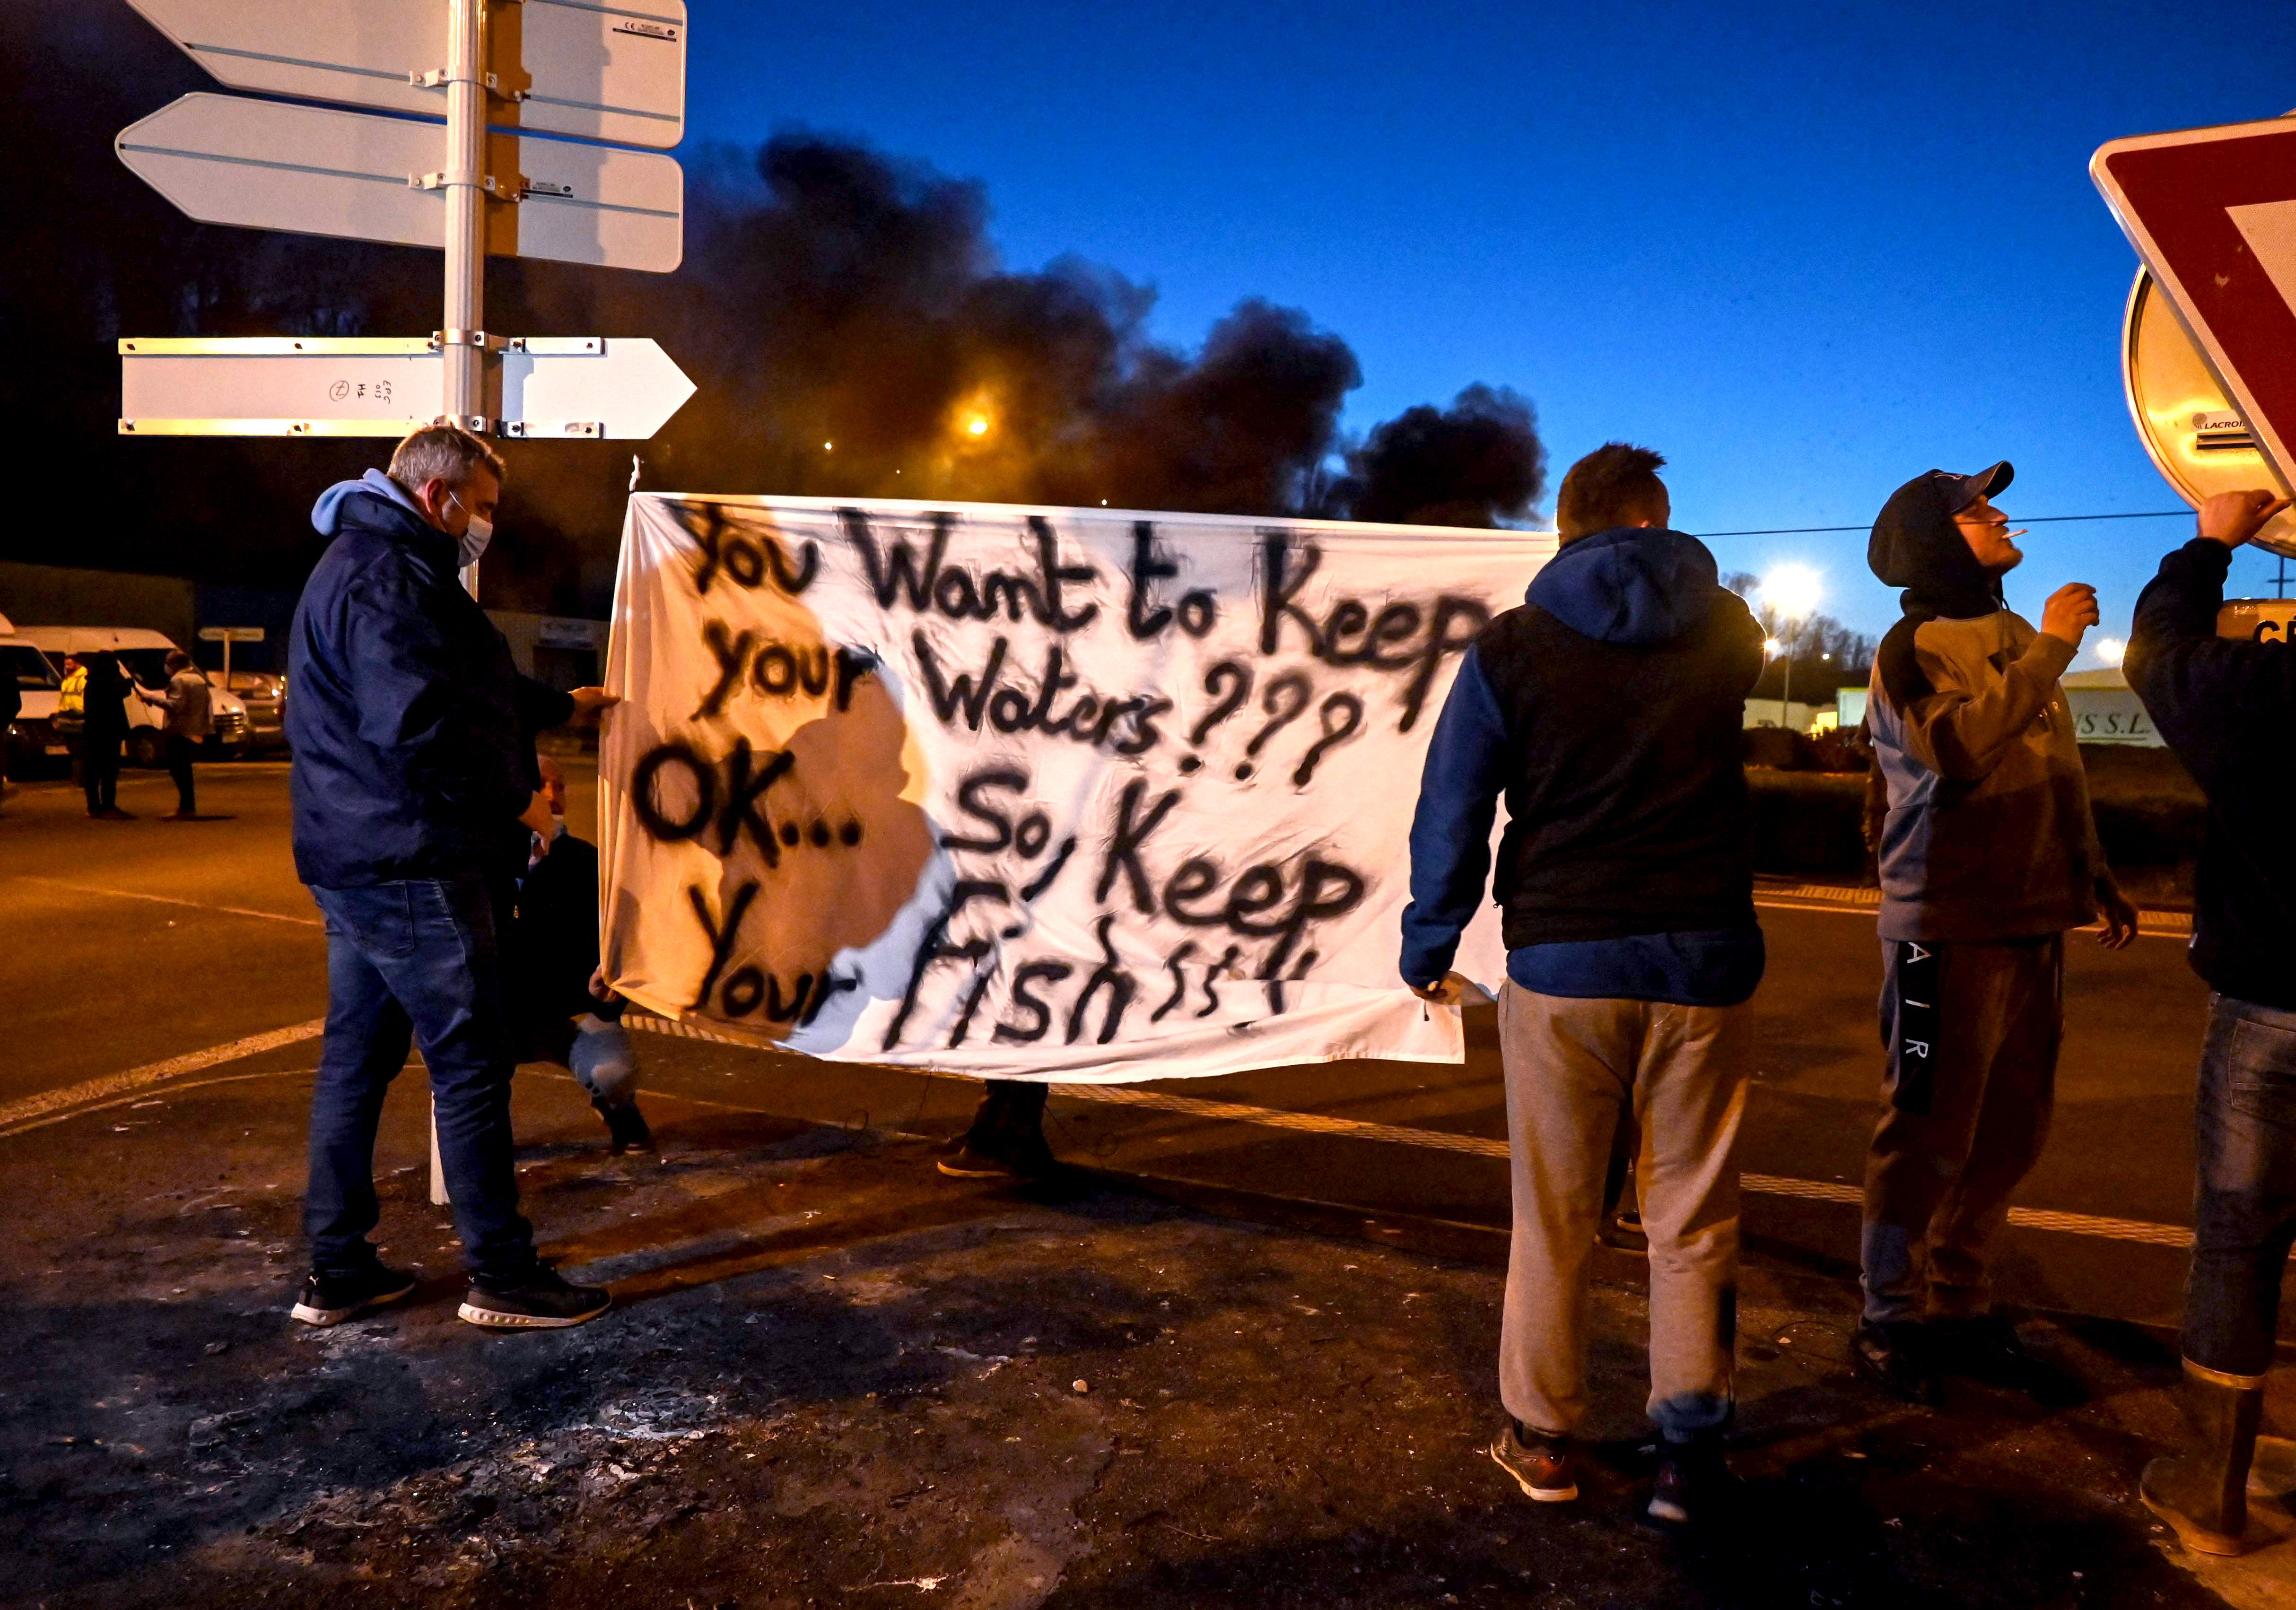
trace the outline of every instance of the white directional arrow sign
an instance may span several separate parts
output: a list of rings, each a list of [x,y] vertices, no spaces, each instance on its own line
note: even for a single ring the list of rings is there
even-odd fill
[[[686,20],[683,0],[619,0],[614,4],[572,0],[494,0],[485,27],[489,124],[656,148],[675,146],[683,135]],[[129,4],[223,84],[240,89],[443,119],[447,112],[441,70],[447,61],[447,10],[439,0],[359,0],[356,5],[299,0],[129,0]]]
[[[434,417],[446,357],[437,346],[421,338],[121,339],[123,411],[118,428],[122,435],[399,436]],[[505,436],[533,439],[643,439],[652,437],[695,390],[693,384],[652,339],[563,336],[507,342],[490,368],[487,412]]]
[[[129,127],[115,141],[121,161],[194,219],[204,222],[349,237],[441,249],[447,229],[442,191],[433,185],[445,151],[442,125],[298,104],[195,92]],[[666,155],[493,133],[487,141],[487,166],[492,184],[485,222],[488,253],[658,272],[674,270],[682,258],[683,170]]]

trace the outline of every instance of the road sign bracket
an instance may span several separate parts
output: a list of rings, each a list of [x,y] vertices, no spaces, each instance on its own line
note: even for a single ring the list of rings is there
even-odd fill
[[[568,421],[557,423],[529,421],[511,421],[501,423],[499,434],[505,437],[517,439],[555,438],[564,439],[603,438],[604,435],[603,421]]]
[[[407,76],[409,84],[417,88],[441,89],[452,81],[450,70],[444,67],[419,72],[410,69]],[[502,88],[497,73],[490,71],[481,75],[480,81],[488,91],[501,99],[513,102],[523,102],[529,98],[529,91]]]
[[[514,182],[506,182],[491,174],[480,177],[478,186],[496,200],[510,205],[519,204],[529,194],[571,197],[575,192],[571,184],[537,184],[521,177]],[[408,188],[427,191],[442,191],[455,182],[443,171],[433,171],[419,175],[408,175]]]

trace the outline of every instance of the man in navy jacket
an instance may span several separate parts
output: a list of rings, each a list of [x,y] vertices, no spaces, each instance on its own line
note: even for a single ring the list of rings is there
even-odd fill
[[[1464,656],[1429,749],[1411,838],[1412,902],[1403,918],[1402,977],[1431,1001],[1456,1001],[1466,981],[1448,972],[1460,936],[1484,896],[1496,799],[1504,793],[1509,815],[1494,881],[1510,955],[1499,1007],[1513,1174],[1513,1222],[1498,1373],[1508,1418],[1488,1451],[1536,1502],[1577,1497],[1572,1434],[1586,1411],[1585,1297],[1615,1134],[1630,1116],[1641,1137],[1636,1174],[1651,1262],[1651,1413],[1663,1434],[1662,1463],[1649,1514],[1674,1524],[1710,1516],[1726,1480],[1720,1444],[1732,1414],[1739,1178],[1735,1148],[1751,1067],[1751,998],[1765,967],[1752,903],[1750,806],[1740,756],[1743,700],[1762,670],[1762,632],[1742,602],[1719,586],[1713,556],[1693,538],[1665,528],[1671,509],[1656,453],[1614,442],[1574,465],[1557,494],[1562,550],[1531,582],[1524,605],[1494,619]]]
[[[495,1328],[576,1325],[606,1309],[605,1290],[571,1286],[537,1261],[530,1226],[519,1214],[509,1108],[513,1047],[504,1004],[489,882],[538,785],[530,731],[547,695],[560,718],[612,702],[602,689],[560,696],[518,676],[505,640],[457,580],[488,542],[504,465],[481,440],[451,426],[428,426],[406,437],[383,472],[330,487],[314,508],[314,527],[332,542],[306,584],[290,633],[292,839],[298,870],[324,916],[329,943],[330,1009],[313,1102],[306,1217],[313,1268],[294,1317],[327,1326],[412,1291],[412,1279],[382,1266],[366,1236],[379,1219],[371,1159],[384,1091],[417,1042],[429,1070],[441,1166],[472,1279],[460,1317]]]
[[[2189,962],[2213,990],[2195,1099],[2198,1189],[2183,1339],[2185,1405],[2197,1438],[2184,1455],[2151,1463],[2140,1478],[2140,1495],[2195,1550],[2239,1554],[2259,1541],[2247,1533],[2246,1486],[2276,1338],[2283,1277],[2296,1235],[2296,881],[2285,862],[2286,814],[2296,777],[2285,735],[2296,720],[2296,648],[2286,642],[2219,638],[2216,625],[2232,553],[2287,504],[2267,491],[2220,494],[2202,504],[2195,538],[2167,556],[2138,601],[2126,664],[2128,679],[2167,743],[2198,780],[2209,801]]]

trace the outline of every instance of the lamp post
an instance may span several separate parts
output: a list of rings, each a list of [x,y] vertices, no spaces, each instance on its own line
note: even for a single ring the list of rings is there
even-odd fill
[[[1815,611],[1821,592],[1820,577],[1816,571],[1800,564],[1784,564],[1774,568],[1762,582],[1759,594],[1787,629],[1782,636],[1786,658],[1782,679],[1781,727],[1791,730],[1790,695],[1793,652],[1797,646],[1800,623]]]

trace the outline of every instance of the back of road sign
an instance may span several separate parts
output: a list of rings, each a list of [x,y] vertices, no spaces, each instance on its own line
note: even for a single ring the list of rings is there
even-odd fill
[[[2091,176],[2210,368],[2246,423],[2284,489],[2296,481],[2296,119],[2285,119],[2111,141],[2090,161]]]
[[[2140,270],[2131,290],[2123,329],[2123,369],[2127,400],[2139,436],[2161,474],[2185,500],[2196,507],[2213,494],[2269,486],[2273,478],[2246,421],[2232,405],[2147,271]],[[2296,558],[2296,508],[2275,515],[2255,538],[2259,546]]]
[[[490,125],[663,149],[676,145],[683,135],[686,20],[684,0],[617,0],[611,6],[566,0],[492,0],[487,21]],[[434,118],[446,115],[446,89],[437,79],[447,61],[447,7],[438,0],[361,0],[355,5],[298,0],[129,0],[129,4],[223,84],[240,89]]]
[[[340,236],[443,249],[446,232],[444,191],[424,187],[445,160],[444,125],[292,103],[194,92],[129,127],[115,141],[120,160],[191,217],[203,222]],[[669,156],[495,132],[489,135],[487,161],[497,194],[487,209],[488,253],[657,272],[675,270],[683,257],[682,169]]]
[[[444,359],[439,347],[424,338],[272,338],[122,339],[121,435],[366,436],[397,437],[435,417]],[[491,366],[483,412],[508,436],[527,439],[649,439],[694,391],[694,387],[652,340],[632,338],[562,337],[512,340]]]

